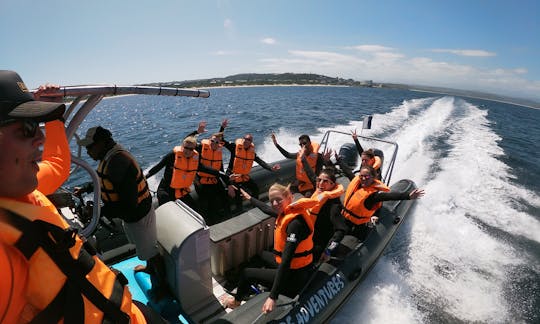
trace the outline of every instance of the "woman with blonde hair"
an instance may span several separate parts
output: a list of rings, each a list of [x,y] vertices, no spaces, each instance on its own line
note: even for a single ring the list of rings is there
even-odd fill
[[[300,292],[312,273],[313,267],[313,234],[315,218],[308,213],[308,209],[316,205],[316,200],[304,198],[294,202],[290,187],[275,183],[269,189],[269,198],[271,209],[267,205],[243,192],[245,198],[249,199],[256,206],[266,213],[276,217],[276,226],[274,232],[274,247],[273,251],[277,268],[269,269],[247,268],[242,271],[235,298],[231,297],[223,303],[225,307],[234,308],[240,305],[241,300],[245,299],[249,294],[250,286],[259,283],[272,288],[269,295],[262,308],[263,313],[271,312],[275,307],[279,293],[292,297]]]

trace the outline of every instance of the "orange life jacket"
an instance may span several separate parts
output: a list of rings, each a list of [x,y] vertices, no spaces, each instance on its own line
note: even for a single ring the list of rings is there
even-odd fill
[[[332,199],[340,197],[344,192],[344,188],[341,184],[337,184],[335,188],[331,190],[318,193],[317,191],[312,194],[311,199],[315,199],[318,203],[308,211],[313,215],[317,217],[320,211],[320,210],[329,199]]]
[[[275,259],[278,264],[281,263],[281,256],[284,250],[287,240],[287,227],[290,222],[299,215],[303,217],[310,230],[310,235],[298,244],[296,248],[295,253],[290,265],[290,269],[298,269],[306,266],[312,263],[313,259],[313,236],[314,226],[316,218],[310,215],[307,210],[315,205],[317,202],[314,200],[306,198],[302,198],[297,201],[292,203],[285,208],[284,215],[280,216],[276,219],[276,226],[274,232],[274,247],[273,252],[275,255]]]
[[[220,146],[215,150],[211,149],[210,139],[202,139],[201,144],[202,148],[200,158],[200,162],[204,165],[210,168],[217,170],[221,170],[222,164],[222,147]],[[206,173],[202,172],[198,172],[200,179],[200,184],[216,184],[218,181],[217,177],[211,174]]]
[[[251,170],[255,157],[255,147],[252,142],[246,149],[243,144],[243,139],[237,139],[235,142],[235,157],[233,161],[233,168],[231,178],[231,180],[237,183],[247,182],[250,178],[249,173]]]
[[[111,271],[79,237],[67,224],[57,212],[53,212],[50,202],[41,206],[0,198],[0,244],[3,251],[0,255],[0,268],[3,277],[7,276],[18,280],[20,274],[28,273],[24,282],[13,282],[19,291],[1,290],[0,295],[11,293],[9,307],[4,315],[3,319],[11,323],[34,321],[52,323],[64,322],[89,323],[100,323],[104,320],[117,323],[146,323],[141,312],[133,303],[124,277]],[[46,201],[44,195],[37,200]],[[8,259],[1,258],[7,254]]]
[[[184,150],[182,146],[176,146],[173,150],[175,157],[174,165],[170,187],[175,189],[175,198],[178,199],[184,196],[190,192],[190,187],[193,182],[198,168],[199,160],[199,155],[197,151],[193,149],[193,153],[192,157],[188,158],[184,155]]]
[[[120,145],[117,144],[109,150],[99,164],[97,170],[100,180],[101,198],[104,203],[111,202],[118,202],[120,198],[109,177],[110,171],[108,170],[110,162],[116,154],[125,154],[130,159],[137,170],[137,176],[136,178],[138,195],[137,198],[137,204],[139,204],[146,198],[150,197],[150,192],[145,178],[143,173],[136,160]]]
[[[344,200],[344,206],[342,211],[342,215],[351,222],[357,225],[367,223],[378,209],[382,206],[382,202],[378,202],[372,209],[367,209],[364,204],[365,201],[368,196],[375,192],[382,191],[388,192],[390,189],[380,181],[376,179],[369,187],[360,187],[360,179],[357,175],[350,183],[347,189]]]
[[[300,192],[304,191],[314,189],[314,187],[307,173],[305,172],[300,155],[301,154],[297,154],[296,163],[296,178],[298,181],[298,188]],[[312,151],[306,158],[308,164],[315,173],[317,164],[319,144],[315,142],[311,142]]]

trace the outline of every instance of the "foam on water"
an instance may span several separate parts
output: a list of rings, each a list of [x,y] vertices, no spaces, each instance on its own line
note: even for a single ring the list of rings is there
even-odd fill
[[[409,232],[397,236],[402,242],[392,242],[390,249],[381,259],[350,301],[336,317],[334,323],[356,317],[364,322],[405,323],[460,320],[465,321],[499,322],[509,320],[509,302],[504,290],[509,267],[527,262],[510,243],[492,235],[482,224],[487,224],[499,230],[539,242],[540,225],[531,215],[521,212],[512,199],[518,196],[534,206],[538,205],[538,198],[534,193],[510,183],[509,167],[496,158],[504,152],[497,144],[500,138],[490,129],[486,111],[458,99],[445,97],[434,101],[425,100],[405,102],[388,114],[377,116],[386,132],[391,125],[397,130],[388,137],[398,140],[400,147],[394,180],[406,177],[413,179],[426,190],[426,196],[419,201],[407,225],[401,230]]]

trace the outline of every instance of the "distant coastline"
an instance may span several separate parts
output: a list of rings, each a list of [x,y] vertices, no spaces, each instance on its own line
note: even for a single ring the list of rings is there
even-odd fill
[[[196,80],[176,81],[142,84],[148,86],[155,86],[185,88],[205,88],[209,89],[216,88],[250,87],[291,86],[323,86],[346,87],[363,87],[400,89],[421,92],[450,95],[471,98],[486,100],[516,105],[534,109],[540,109],[540,102],[519,98],[503,96],[475,91],[427,86],[389,83],[378,83],[371,80],[358,81],[351,79],[346,79],[315,74],[295,73],[265,74],[260,74],[252,73],[250,74],[240,74],[219,78],[200,79]]]

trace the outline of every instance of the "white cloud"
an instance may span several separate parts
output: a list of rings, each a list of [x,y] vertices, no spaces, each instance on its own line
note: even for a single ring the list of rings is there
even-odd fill
[[[269,38],[265,38],[261,39],[261,42],[268,45],[274,45],[278,42],[273,38],[267,37]]]
[[[363,80],[371,79],[377,82],[390,82],[454,88],[459,89],[481,91],[513,96],[518,96],[540,100],[540,81],[531,81],[526,79],[527,70],[523,68],[514,68],[510,69],[498,68],[488,69],[465,64],[459,64],[438,60],[428,57],[408,57],[403,54],[393,51],[388,47],[379,47],[370,44],[369,51],[364,48],[370,55],[366,56],[361,53],[353,54],[344,54],[337,51],[322,51],[290,50],[284,57],[269,57],[260,60],[259,72],[274,73],[286,72],[313,73]]]
[[[392,48],[379,45],[356,45],[358,46],[354,46],[351,48],[364,52],[380,52],[391,51],[394,49]]]
[[[496,53],[483,50],[463,49],[433,49],[432,52],[443,53],[450,53],[456,55],[462,56],[477,57],[487,57],[496,56]]]
[[[233,28],[233,24],[232,20],[227,18],[227,19],[224,20],[224,27],[225,29],[229,29]]]
[[[237,52],[233,51],[219,50],[215,52],[214,51],[214,55],[221,56],[228,56],[237,54]]]

